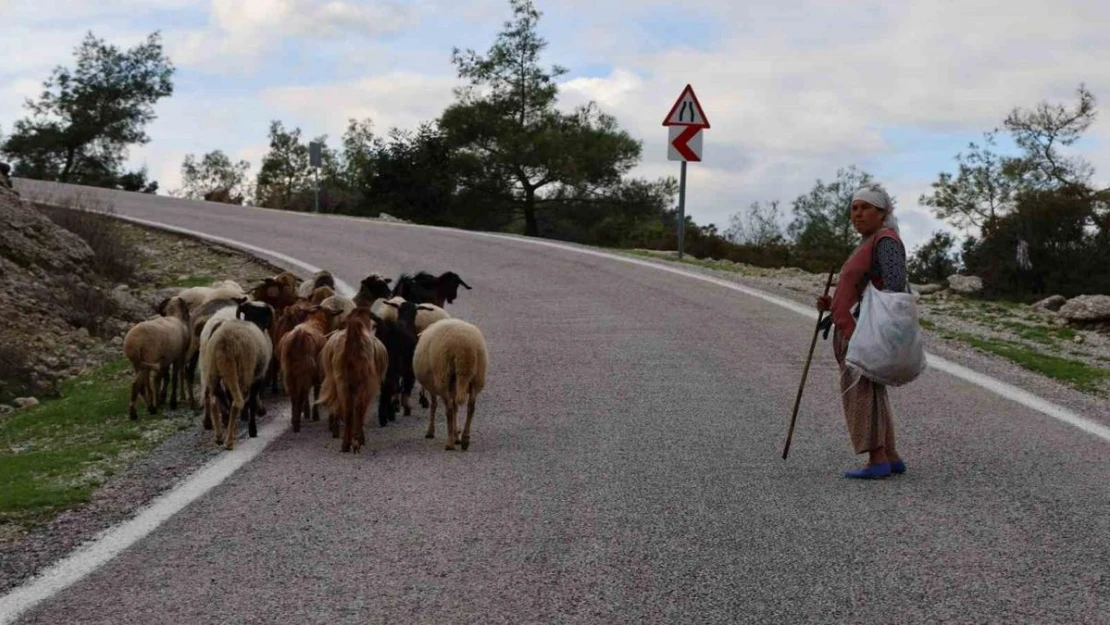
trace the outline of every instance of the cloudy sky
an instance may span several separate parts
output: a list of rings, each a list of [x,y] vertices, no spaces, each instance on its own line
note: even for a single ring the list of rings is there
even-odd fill
[[[561,106],[570,107],[594,99],[644,144],[644,159],[635,173],[643,176],[678,175],[679,164],[666,160],[666,130],[660,122],[683,87],[691,82],[712,125],[704,139],[704,162],[689,165],[687,211],[700,223],[727,225],[729,215],[757,200],[791,200],[846,165],[857,164],[885,183],[898,200],[905,238],[912,246],[943,226],[916,202],[941,170],[951,170],[954,154],[1000,122],[1013,106],[1031,106],[1044,99],[1072,104],[1076,86],[1084,81],[1105,108],[1110,100],[1110,37],[1104,36],[1110,13],[1106,0],[997,1],[973,0],[682,0],[536,0],[544,14],[539,31],[550,41],[546,61],[569,67],[561,89]],[[158,28],[177,67],[175,95],[157,105],[158,119],[149,129],[152,144],[132,151],[132,165],[146,165],[165,191],[178,187],[183,156],[221,149],[256,166],[265,150],[270,119],[338,139],[349,117],[372,118],[378,132],[431,120],[453,99],[451,89],[458,83],[450,59],[452,46],[485,51],[511,12],[505,0],[0,0],[0,37],[6,51],[0,67],[0,131],[21,115],[23,98],[37,94],[53,66],[71,62],[73,49],[87,31],[128,47]],[[1077,148],[1095,164],[1099,180],[1110,180],[1110,123],[1104,114]]]

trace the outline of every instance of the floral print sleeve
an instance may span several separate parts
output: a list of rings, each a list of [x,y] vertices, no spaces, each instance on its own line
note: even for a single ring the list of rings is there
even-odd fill
[[[906,260],[904,248],[896,240],[889,238],[883,238],[876,244],[872,270],[880,276],[884,286],[883,290],[895,292],[906,290]]]

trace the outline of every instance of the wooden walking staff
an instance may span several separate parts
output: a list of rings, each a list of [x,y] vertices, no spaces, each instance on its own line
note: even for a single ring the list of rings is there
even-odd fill
[[[816,326],[803,372],[801,381],[796,398],[785,444],[782,455],[783,460],[787,458],[791,442],[801,398],[804,387],[812,359],[821,325],[824,315],[824,310],[819,314]],[[835,269],[835,266],[829,273],[823,296],[828,295]]]

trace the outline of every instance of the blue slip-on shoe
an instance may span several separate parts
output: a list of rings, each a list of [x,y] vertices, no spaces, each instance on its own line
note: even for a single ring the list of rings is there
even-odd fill
[[[889,477],[891,473],[891,466],[889,462],[871,465],[863,468],[845,472],[844,476],[847,478],[862,479],[877,479]]]
[[[889,464],[891,473],[896,474],[902,474],[906,472],[906,467],[904,461],[899,460]]]

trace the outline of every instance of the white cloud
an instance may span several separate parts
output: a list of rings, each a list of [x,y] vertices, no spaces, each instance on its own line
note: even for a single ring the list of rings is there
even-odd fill
[[[196,65],[217,73],[230,73],[255,69],[265,53],[277,47],[289,38],[320,41],[336,38],[368,39],[396,32],[414,23],[415,11],[409,6],[386,0],[365,1],[361,0],[210,0],[209,25],[205,28],[174,33],[170,38],[170,55],[183,65]]]
[[[421,123],[437,118],[454,99],[452,88],[460,83],[453,77],[433,76],[403,72],[394,72],[353,82],[309,87],[286,87],[267,90],[260,96],[287,115],[291,114],[301,123],[305,133],[311,136],[326,133],[336,138],[342,134],[349,118],[371,118],[378,132],[386,132],[390,127],[415,128]]]

